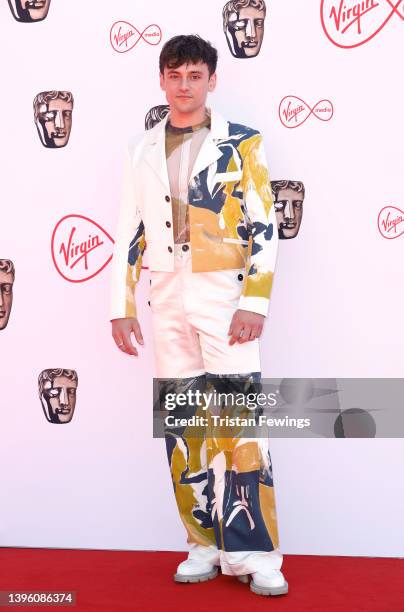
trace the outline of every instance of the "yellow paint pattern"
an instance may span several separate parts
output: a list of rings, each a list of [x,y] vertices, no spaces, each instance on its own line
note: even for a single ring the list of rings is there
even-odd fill
[[[268,271],[266,272],[259,272],[246,276],[245,284],[243,288],[243,295],[253,297],[262,297],[269,298],[271,292],[273,279],[273,271]]]
[[[262,143],[262,138],[261,134],[257,134],[241,142],[239,148],[241,153],[244,158],[242,188],[246,195],[249,189],[255,189],[261,199],[267,218],[273,203],[273,199],[268,170],[266,166],[262,165],[259,161],[258,154],[258,150]]]

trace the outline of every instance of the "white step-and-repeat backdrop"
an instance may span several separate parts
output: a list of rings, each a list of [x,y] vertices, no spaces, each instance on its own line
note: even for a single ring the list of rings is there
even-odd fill
[[[223,22],[224,1],[173,0],[96,2],[92,0],[2,0],[0,7],[0,52],[2,59],[1,133],[0,310],[0,351],[1,463],[0,546],[186,550],[185,531],[178,517],[163,440],[152,438],[152,393],[153,359],[147,268],[143,269],[136,299],[145,341],[138,359],[118,352],[111,337],[109,318],[109,273],[121,185],[123,150],[129,137],[144,130],[147,111],[166,102],[158,80],[158,58],[163,43],[174,35],[196,33],[211,41],[219,50],[218,87],[208,102],[227,118],[259,129],[264,134],[281,238],[270,310],[261,344],[263,377],[401,377],[403,373],[403,317],[404,205],[402,104],[402,75],[404,0],[266,0],[241,0],[230,3]],[[403,442],[401,438],[333,439],[319,438],[271,440],[281,550],[285,553],[386,556],[404,556]]]

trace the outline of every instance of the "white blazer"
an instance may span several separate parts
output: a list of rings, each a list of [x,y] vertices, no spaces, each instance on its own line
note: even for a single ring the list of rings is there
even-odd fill
[[[249,127],[227,121],[212,108],[206,107],[211,116],[211,129],[203,142],[191,173],[188,192],[192,272],[241,268],[245,270],[239,308],[267,315],[278,246],[278,234],[272,193],[261,133]],[[170,114],[142,136],[137,143],[133,138],[129,141],[125,155],[122,195],[116,232],[111,272],[110,319],[132,317],[136,316],[135,287],[140,275],[143,253],[147,247],[149,270],[170,272],[174,270],[174,248],[172,210],[169,182],[165,152],[165,127]]]

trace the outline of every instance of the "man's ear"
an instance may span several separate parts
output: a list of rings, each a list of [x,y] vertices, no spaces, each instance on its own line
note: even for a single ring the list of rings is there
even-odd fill
[[[208,87],[208,91],[210,92],[214,91],[215,87],[216,87],[217,79],[216,72],[212,74],[209,80]]]

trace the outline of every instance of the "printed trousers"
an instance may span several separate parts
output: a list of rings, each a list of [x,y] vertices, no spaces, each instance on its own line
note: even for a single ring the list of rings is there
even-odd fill
[[[233,407],[213,401],[209,406],[193,403],[181,408],[181,415],[206,417],[207,424],[201,426],[197,436],[195,427],[170,425],[164,428],[167,455],[175,497],[180,517],[186,530],[190,558],[203,560],[220,567],[223,574],[236,575],[281,568],[283,558],[279,545],[272,465],[268,437],[240,437],[240,430],[224,430],[214,422],[213,415],[251,416],[260,412],[247,410],[244,404]],[[174,245],[175,267],[173,272],[151,272],[150,298],[156,370],[161,403],[168,393],[209,392],[214,398],[214,392],[245,396],[260,389],[260,363],[259,340],[229,345],[228,330],[240,296],[244,269],[192,273],[190,245]]]

